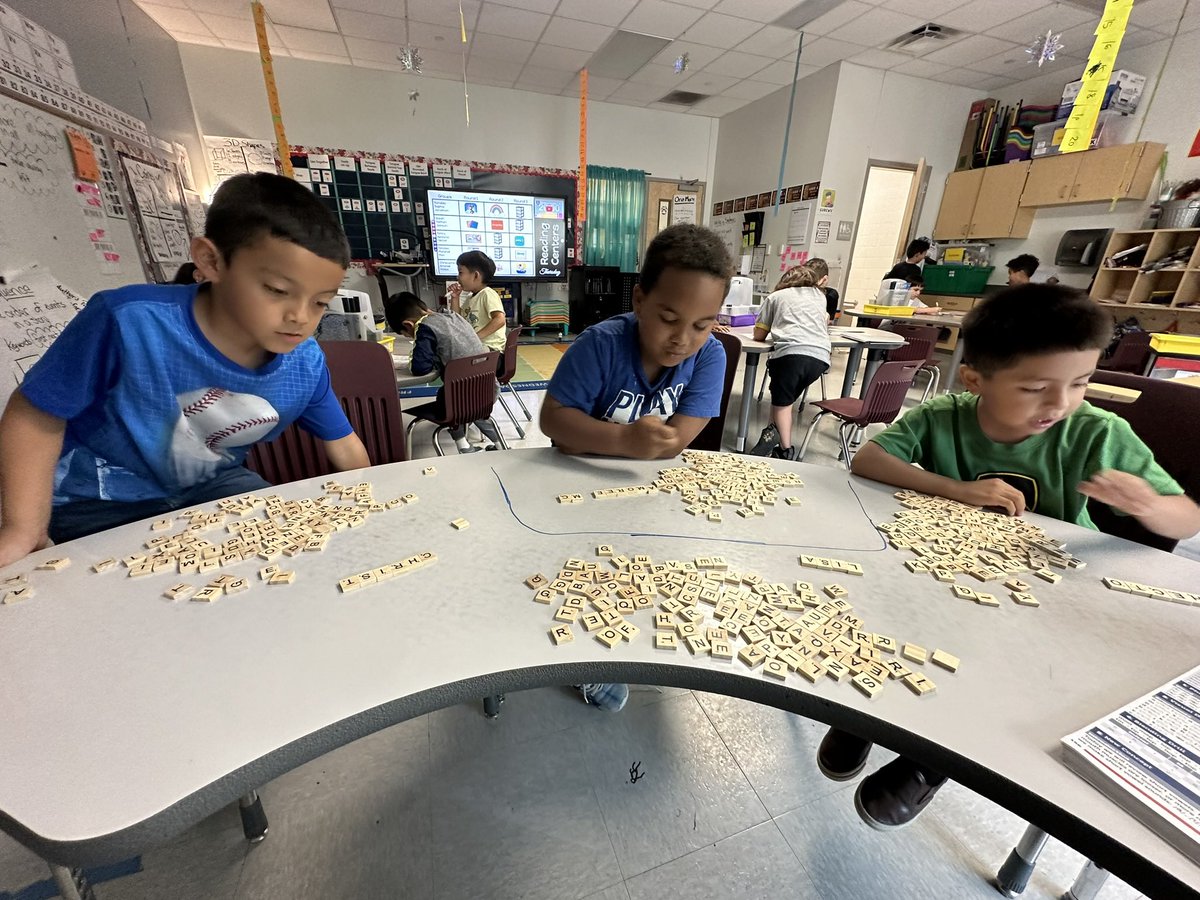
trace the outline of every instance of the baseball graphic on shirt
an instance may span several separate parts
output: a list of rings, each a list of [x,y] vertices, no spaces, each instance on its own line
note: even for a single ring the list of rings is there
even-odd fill
[[[219,465],[232,459],[232,450],[252,445],[270,433],[279,423],[279,414],[268,401],[258,395],[238,393],[211,386],[176,396],[180,406],[180,416],[176,423],[172,439],[172,455],[180,476],[187,481],[201,480],[215,472]]]

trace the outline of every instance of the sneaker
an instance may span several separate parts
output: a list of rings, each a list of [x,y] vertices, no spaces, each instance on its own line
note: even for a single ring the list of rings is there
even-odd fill
[[[460,448],[458,451],[459,454],[470,454],[472,453],[481,452],[481,448],[477,446],[469,446],[465,448]]]
[[[903,827],[911,823],[930,802],[947,778],[924,769],[911,759],[900,757],[881,768],[860,783],[855,794],[855,809],[866,824],[877,830],[889,830]]]
[[[762,456],[769,456],[773,448],[779,444],[780,436],[778,430],[773,423],[764,428],[756,445],[748,451],[749,455]]]
[[[842,782],[850,780],[859,775],[865,766],[873,744],[850,733],[831,728],[824,737],[818,749],[817,762],[821,773],[831,780]]]
[[[628,699],[629,691],[627,684],[584,684],[573,686],[581,694],[585,702],[602,710],[612,712],[620,711],[625,705]]]
[[[490,444],[483,449],[486,451],[499,451],[499,446],[493,443],[494,444]]]
[[[777,446],[771,449],[770,458],[792,461],[798,460],[798,449],[794,447],[785,448],[781,446]]]

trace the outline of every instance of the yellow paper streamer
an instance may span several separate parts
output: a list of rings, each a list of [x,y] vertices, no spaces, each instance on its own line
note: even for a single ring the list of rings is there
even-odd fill
[[[1128,25],[1133,0],[1107,0],[1103,14],[1094,32],[1095,40],[1084,70],[1082,87],[1075,99],[1067,121],[1060,147],[1062,153],[1080,152],[1089,148],[1121,43]]]

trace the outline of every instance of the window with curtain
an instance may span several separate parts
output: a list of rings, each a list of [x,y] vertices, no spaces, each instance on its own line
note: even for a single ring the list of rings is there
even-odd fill
[[[636,272],[638,268],[638,247],[644,221],[646,189],[646,173],[640,170],[588,165],[587,170],[587,219],[585,229],[584,258],[586,264],[593,266],[615,266],[624,272]]]

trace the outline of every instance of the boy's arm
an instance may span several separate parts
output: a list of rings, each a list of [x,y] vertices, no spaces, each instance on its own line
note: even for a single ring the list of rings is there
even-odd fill
[[[1189,538],[1200,532],[1200,506],[1183,494],[1161,495],[1142,477],[1112,469],[1098,473],[1078,486],[1080,493],[1133,517],[1148,530],[1164,537],[1179,540]]]
[[[341,439],[323,441],[324,450],[330,462],[337,471],[343,471],[371,467],[371,462],[364,445],[356,433],[352,432]]]
[[[753,337],[755,341],[762,342],[768,338],[773,320],[776,303],[771,294],[767,296],[760,307],[753,331]]]
[[[490,313],[489,322],[476,332],[477,336],[481,339],[486,338],[506,325],[506,316],[502,309]]]
[[[413,375],[420,376],[428,374],[436,369],[438,363],[436,334],[431,328],[422,324],[416,328],[412,353],[410,361],[410,370]]]
[[[33,406],[19,389],[12,394],[0,424],[0,504],[4,520],[0,528],[0,566],[6,566],[47,544],[55,468],[61,452],[66,422]]]
[[[1025,508],[1024,496],[1014,487],[998,479],[987,479],[971,482],[965,482],[939,475],[917,467],[894,455],[872,441],[864,445],[853,458],[851,470],[854,474],[890,485],[944,497],[973,506],[1003,508],[1009,515],[1020,516]]]
[[[565,406],[548,393],[542,403],[540,414],[540,429],[563,452],[571,455],[585,453],[640,459],[670,458],[678,454],[692,438],[680,445],[680,430],[654,416],[645,416],[628,425],[594,419],[582,410]]]

